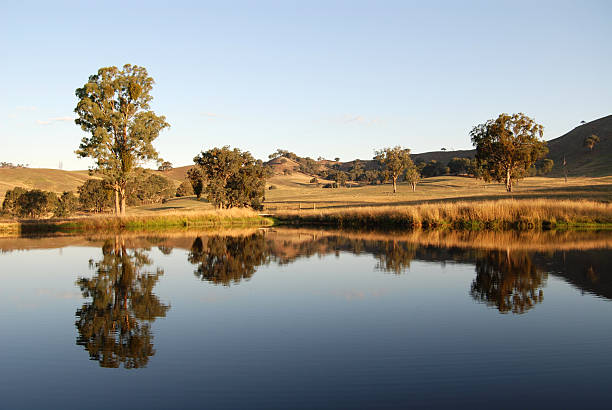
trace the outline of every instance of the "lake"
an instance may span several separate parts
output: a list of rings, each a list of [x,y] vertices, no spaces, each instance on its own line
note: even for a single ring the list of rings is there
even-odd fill
[[[55,408],[160,408],[444,408],[493,407],[499,408],[606,407],[612,398],[612,232],[353,232],[289,228],[211,232],[182,232],[80,236],[0,238],[0,401],[0,407],[8,409]]]

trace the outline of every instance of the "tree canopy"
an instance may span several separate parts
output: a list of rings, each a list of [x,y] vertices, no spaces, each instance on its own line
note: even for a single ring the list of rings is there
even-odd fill
[[[595,145],[600,142],[600,138],[596,135],[594,134],[590,134],[592,135],[587,136],[584,141],[584,146],[589,148],[590,151],[592,151]]]
[[[193,159],[199,168],[206,183],[205,192],[209,201],[219,208],[243,207],[248,206],[259,209],[264,198],[265,190],[265,184],[268,172],[261,161],[256,161],[248,151],[242,151],[236,148],[232,149],[228,146],[216,148],[201,153]]]
[[[90,157],[96,161],[95,169],[103,175],[115,193],[115,212],[119,215],[125,214],[126,186],[134,170],[141,162],[149,160],[158,160],[158,154],[152,144],[162,130],[169,126],[164,117],[156,115],[150,108],[150,103],[153,98],[150,94],[154,81],[145,68],[126,64],[121,70],[114,66],[100,68],[96,74],[90,76],[88,82],[76,90],[78,102],[74,112],[79,116],[74,122],[90,135],[83,138],[76,153],[81,157]]]
[[[482,176],[486,181],[493,180],[504,183],[508,192],[512,191],[513,182],[525,176],[532,165],[547,154],[546,142],[542,140],[543,132],[543,126],[537,123],[532,119],[521,113],[511,115],[503,113],[496,119],[492,119],[473,128],[470,133],[472,142],[476,149],[476,161],[482,172]]]
[[[414,165],[410,157],[410,149],[403,148],[399,146],[391,148],[385,148],[378,151],[377,150],[374,159],[378,161],[386,172],[387,172],[393,183],[393,192],[397,193],[397,181],[399,176],[408,168],[414,166]]]

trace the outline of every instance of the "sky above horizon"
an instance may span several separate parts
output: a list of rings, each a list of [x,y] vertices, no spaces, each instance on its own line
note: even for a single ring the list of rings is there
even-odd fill
[[[29,164],[33,167],[86,169],[93,163],[74,154],[84,133],[74,122],[75,90],[101,67],[134,64],[146,67],[155,82],[152,108],[172,125],[154,143],[161,156],[177,166],[190,164],[197,153],[215,146],[228,145],[250,151],[256,158],[265,159],[279,147],[312,158],[370,159],[377,148],[400,145],[417,152],[472,148],[469,137],[470,128],[502,113],[523,112],[545,126],[545,139],[556,138],[584,122],[612,114],[612,1],[402,1],[154,2],[38,2],[4,1],[0,7],[0,38],[3,62],[0,66],[0,161]]]

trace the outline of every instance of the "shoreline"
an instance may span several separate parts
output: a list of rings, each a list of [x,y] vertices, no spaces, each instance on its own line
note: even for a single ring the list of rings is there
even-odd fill
[[[416,205],[394,206],[331,208],[312,210],[281,211],[274,213],[259,214],[252,210],[240,209],[220,210],[201,213],[170,213],[117,217],[112,215],[79,217],[68,219],[29,220],[0,222],[0,236],[45,233],[76,233],[130,231],[154,231],[193,228],[268,227],[284,225],[295,227],[309,227],[318,226],[355,229],[452,230],[481,231],[541,230],[560,229],[612,229],[612,203],[587,201],[513,200],[467,202],[444,202]]]

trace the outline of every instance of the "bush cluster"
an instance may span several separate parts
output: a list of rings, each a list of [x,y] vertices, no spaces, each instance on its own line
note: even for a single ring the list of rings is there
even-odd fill
[[[71,216],[78,208],[78,201],[72,192],[65,192],[60,196],[53,192],[44,191],[36,189],[28,190],[21,187],[17,187],[7,191],[2,206],[2,212],[7,215],[25,218],[40,218],[52,216],[59,217]]]

